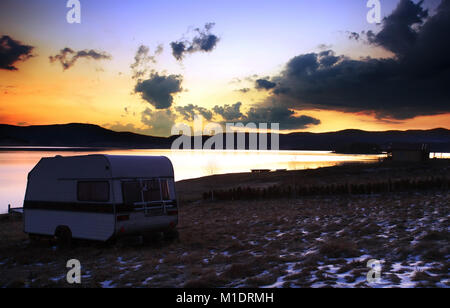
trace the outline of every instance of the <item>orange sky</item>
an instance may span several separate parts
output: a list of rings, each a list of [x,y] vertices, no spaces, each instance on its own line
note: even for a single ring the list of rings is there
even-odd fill
[[[105,65],[95,64],[97,67],[83,63],[70,71],[62,72],[60,65],[50,65],[36,58],[32,58],[26,63],[20,65],[25,68],[16,72],[0,71],[1,88],[0,97],[0,122],[7,124],[20,125],[33,125],[76,122],[96,124],[101,125],[119,123],[125,125],[130,123],[137,127],[141,127],[140,114],[149,105],[141,101],[139,96],[130,92],[134,84],[127,75],[105,68]],[[322,124],[308,128],[302,131],[320,132],[333,131],[352,128],[375,131],[386,130],[428,129],[441,127],[450,129],[450,114],[431,116],[423,116],[408,120],[391,122],[378,120],[369,115],[320,110],[304,110],[298,113],[303,114],[320,119]],[[264,99],[264,93],[253,92],[243,95],[236,91],[236,86],[221,82],[212,81],[205,91],[201,91],[202,86],[198,80],[187,80],[185,87],[190,89],[174,98],[177,105],[197,104],[210,108],[221,102],[232,104],[237,101],[248,102],[249,105]],[[129,113],[124,112],[124,107],[128,107]]]
[[[346,55],[355,59],[366,56],[383,57],[391,55],[386,50],[349,40],[347,30],[361,31],[377,30],[376,26],[368,24],[365,18],[367,11],[366,3],[346,2],[342,5],[325,1],[284,1],[282,6],[276,1],[257,7],[249,1],[226,1],[215,3],[205,2],[195,15],[186,14],[191,8],[187,2],[179,2],[177,6],[163,2],[134,2],[132,6],[118,1],[105,6],[105,1],[85,3],[83,22],[79,25],[69,25],[64,18],[67,8],[62,4],[56,5],[32,0],[28,7],[14,1],[7,1],[7,6],[0,10],[0,25],[4,33],[23,43],[34,46],[32,59],[15,63],[18,71],[0,70],[0,123],[19,125],[57,124],[79,122],[133,130],[137,132],[153,133],[142,121],[142,112],[148,108],[156,110],[133,91],[135,85],[130,68],[138,47],[142,44],[148,45],[153,53],[158,44],[164,45],[164,51],[151,68],[156,71],[183,76],[182,91],[174,96],[174,107],[192,104],[210,109],[217,105],[221,106],[242,102],[242,111],[264,101],[270,94],[254,89],[254,81],[232,82],[236,77],[242,80],[255,74],[261,78],[279,75],[289,60],[298,55],[318,51],[319,44],[326,44],[339,55]],[[402,121],[382,121],[366,114],[319,110],[299,110],[295,113],[319,119],[322,124],[306,128],[302,131],[321,132],[349,129],[361,129],[370,131],[445,128],[450,129],[450,114],[418,117]],[[181,64],[171,55],[170,42],[182,38],[195,28],[211,21],[216,22],[214,33],[220,37],[220,42],[212,52],[188,55]],[[103,50],[112,55],[111,59],[98,61],[82,58],[69,70],[64,71],[59,63],[50,63],[49,56],[57,54],[65,46],[77,50],[90,49]],[[383,5],[383,17],[395,9],[396,1]],[[171,11],[176,18],[168,23],[167,14]],[[238,92],[243,88],[252,88],[249,93]],[[213,120],[223,121],[216,115]],[[230,22],[232,16],[236,22]]]
[[[50,70],[48,77],[54,74],[51,79],[40,79],[32,73],[24,74],[27,81],[24,85],[16,86],[3,86],[0,93],[0,122],[5,124],[20,125],[34,125],[78,122],[96,124],[103,126],[118,122],[124,125],[131,123],[137,127],[141,126],[139,114],[148,106],[141,101],[139,97],[130,93],[131,83],[126,78],[118,75],[113,78],[109,77],[103,72],[95,73],[96,77],[86,78],[82,76],[63,76]],[[300,113],[322,120],[320,124],[301,131],[323,132],[347,129],[358,129],[374,131],[387,130],[428,129],[440,127],[450,129],[450,114],[431,116],[422,116],[407,120],[390,122],[378,120],[369,115],[320,110],[304,110]],[[209,107],[214,107],[214,99],[221,101],[229,98],[230,104],[236,100],[236,93],[218,93],[204,106]],[[193,95],[188,92],[186,96],[186,101],[194,101]],[[124,106],[128,106],[129,113],[124,113]],[[14,78],[8,78],[7,80],[14,84]],[[175,100],[182,101],[183,94]],[[0,78],[4,77],[5,73],[0,72]]]

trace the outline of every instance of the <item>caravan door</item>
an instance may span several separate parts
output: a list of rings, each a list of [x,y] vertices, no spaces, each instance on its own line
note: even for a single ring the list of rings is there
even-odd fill
[[[148,179],[130,180],[122,181],[122,192],[124,205],[133,212],[132,218],[134,225],[131,229],[136,229],[140,228],[147,229],[158,229],[163,230],[171,227],[177,223],[177,216],[178,212],[176,200],[171,194],[170,189],[170,179]]]

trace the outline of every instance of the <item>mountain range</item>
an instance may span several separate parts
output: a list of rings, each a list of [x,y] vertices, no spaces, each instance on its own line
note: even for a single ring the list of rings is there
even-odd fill
[[[6,147],[10,146],[19,147],[38,147],[42,146],[49,147],[77,147],[157,149],[170,149],[172,142],[179,136],[163,137],[148,136],[129,132],[116,132],[96,125],[72,123],[68,124],[32,126],[19,126],[0,124],[0,146]],[[313,150],[334,151],[342,153],[374,153],[386,150],[393,144],[428,144],[431,152],[450,152],[450,130],[439,128],[427,130],[387,131],[373,132],[353,129],[326,133],[312,133],[304,132],[285,134],[279,134],[280,150]],[[270,147],[270,135],[268,141]],[[247,133],[246,139],[250,138]],[[204,140],[210,137],[205,136]]]

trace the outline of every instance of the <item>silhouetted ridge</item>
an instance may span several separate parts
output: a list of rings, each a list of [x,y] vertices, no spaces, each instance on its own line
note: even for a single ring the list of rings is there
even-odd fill
[[[97,125],[87,124],[72,123],[68,124],[30,126],[26,127],[0,124],[0,146],[24,146],[93,147],[134,148],[161,149],[170,149],[173,140],[178,136],[164,137],[158,137],[142,135],[129,132],[115,132]],[[374,132],[352,129],[334,132],[316,133],[303,132],[280,135],[279,141],[281,150],[314,150],[335,151],[345,153],[374,153],[385,150],[393,143],[411,143],[428,144],[431,152],[450,152],[450,131],[442,128],[427,130],[419,130]],[[270,148],[271,134],[267,137]],[[226,138],[224,134],[223,139],[226,147]],[[250,134],[246,134],[247,142]],[[209,138],[204,136],[203,141]]]

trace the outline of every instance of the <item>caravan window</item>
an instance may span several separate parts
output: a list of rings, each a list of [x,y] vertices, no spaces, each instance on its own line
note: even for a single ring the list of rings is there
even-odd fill
[[[77,189],[77,195],[78,201],[102,202],[106,202],[109,201],[109,183],[106,181],[84,181],[82,182],[78,182]]]
[[[165,200],[170,200],[169,185],[168,180],[162,180],[155,179],[151,180],[129,181],[122,182],[122,186],[123,200],[125,204],[131,204],[143,202],[151,202]]]
[[[161,191],[162,199],[165,200],[170,200],[169,185],[169,181],[166,179],[162,179],[160,180],[161,186]]]
[[[146,202],[159,201],[161,200],[161,196],[160,185],[159,180],[145,180],[147,181],[143,181],[143,191],[144,201]]]
[[[142,202],[142,200],[141,187],[140,182],[134,181],[128,181],[122,183],[123,200],[125,204],[133,204],[137,202]]]

